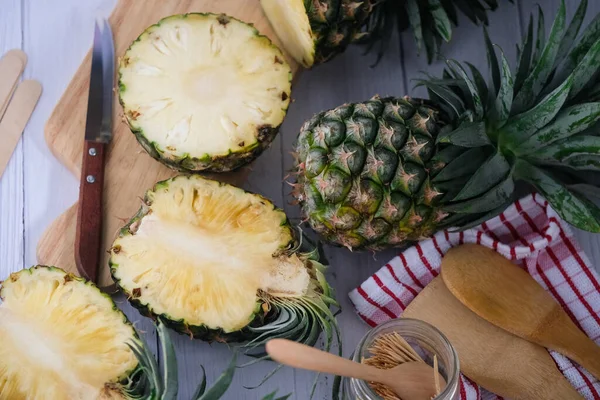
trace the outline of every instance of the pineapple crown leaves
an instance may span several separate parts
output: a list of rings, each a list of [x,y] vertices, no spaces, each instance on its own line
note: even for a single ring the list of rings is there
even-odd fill
[[[459,1],[451,0],[380,0],[375,3],[372,13],[365,23],[363,32],[358,35],[354,42],[366,45],[368,54],[375,46],[378,46],[376,64],[381,59],[389,45],[394,28],[400,33],[409,28],[412,30],[418,53],[426,52],[428,62],[431,63],[438,54],[443,42],[449,42],[452,37],[452,26],[458,26],[458,12],[462,13],[472,22],[477,25],[488,24],[487,12],[498,9],[498,0],[463,0]],[[515,0],[509,0],[513,5]]]
[[[163,362],[162,372],[153,354],[144,340],[140,338],[128,344],[138,359],[139,365],[138,370],[134,373],[134,377],[122,391],[131,399],[158,400],[176,400],[178,393],[178,376],[176,352],[167,328],[159,317],[155,327],[160,343]],[[237,367],[236,362],[239,352],[235,351],[228,366],[211,386],[207,388],[207,382],[204,368],[202,365],[202,379],[192,397],[193,400],[218,400],[227,392],[232,382]],[[276,398],[276,390],[262,398],[265,400],[286,400],[291,394]]]
[[[338,354],[342,356],[342,344],[340,330],[335,315],[331,310],[329,306],[340,307],[334,296],[334,292],[326,280],[324,274],[326,266],[319,261],[321,250],[320,243],[314,243],[298,227],[299,235],[299,244],[290,251],[296,252],[300,258],[308,262],[311,268],[310,272],[317,281],[319,288],[313,288],[313,293],[304,297],[289,299],[285,297],[274,297],[264,294],[264,301],[270,308],[267,323],[258,327],[250,326],[246,329],[255,337],[248,342],[241,345],[245,354],[255,359],[240,366],[246,367],[262,361],[271,360],[263,348],[269,340],[275,338],[283,338],[314,347],[324,332],[324,341],[323,350],[328,351],[332,349],[334,334],[338,344]],[[262,379],[260,383],[247,389],[252,389],[260,386],[273,376],[282,366],[281,363]],[[314,395],[319,375],[317,374],[312,387],[310,399]],[[334,386],[333,397],[337,398],[337,390]]]
[[[549,33],[546,38],[543,12],[538,8],[537,32],[534,36],[534,16],[530,17],[527,32],[518,48],[518,62],[512,69],[500,48],[498,56],[485,28],[484,37],[491,79],[488,83],[473,65],[465,63],[471,74],[458,62],[449,60],[441,78],[418,79],[418,85],[425,86],[431,99],[439,104],[454,123],[454,128],[443,132],[437,137],[437,144],[443,152],[456,147],[466,149],[461,155],[452,160],[433,177],[434,182],[451,182],[469,176],[459,193],[444,199],[443,209],[456,214],[444,221],[444,227],[460,225],[462,230],[497,215],[513,201],[515,181],[527,182],[543,195],[564,220],[581,229],[600,233],[600,210],[590,201],[588,193],[597,186],[583,180],[580,171],[600,172],[600,138],[597,134],[600,115],[600,14],[580,33],[587,6],[587,0],[581,1],[570,22],[566,19],[566,5],[562,0]],[[470,163],[471,167],[465,165],[466,159],[485,156],[483,163]]]

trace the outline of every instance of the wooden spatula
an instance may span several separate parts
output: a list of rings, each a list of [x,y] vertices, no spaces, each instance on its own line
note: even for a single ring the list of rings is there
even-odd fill
[[[442,260],[442,276],[446,285],[453,295],[476,314],[497,326],[525,339],[561,353],[581,365],[600,380],[600,348],[577,327],[558,303],[526,272],[493,250],[474,244],[466,244],[450,250]]]
[[[403,317],[421,319],[433,325],[443,332],[455,348],[458,354],[462,373],[486,389],[506,398],[529,400],[569,400],[582,398],[555,366],[554,361],[545,348],[518,337],[482,319],[466,307],[451,294],[444,284],[442,278],[438,276],[418,294],[403,313]]]
[[[27,60],[25,53],[17,49],[9,51],[0,58],[0,119],[2,118],[10,99],[17,85],[17,83],[25,67]]]

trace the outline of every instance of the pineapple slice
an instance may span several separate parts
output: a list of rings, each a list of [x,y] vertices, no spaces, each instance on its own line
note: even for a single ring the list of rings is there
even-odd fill
[[[126,343],[137,340],[134,329],[111,299],[89,283],[57,268],[36,266],[11,275],[0,287],[0,344],[0,399],[16,400],[21,399],[90,399],[127,398],[127,393],[119,383],[131,375],[139,364],[134,353]]]
[[[287,111],[291,92],[291,69],[281,51],[267,38],[250,25],[225,15],[207,14],[186,14],[171,16],[146,29],[132,44],[119,61],[119,94],[125,119],[141,144],[154,158],[173,168],[184,171],[210,171],[217,172],[233,170],[253,160],[267,148],[275,137]]]
[[[111,271],[117,284],[128,296],[133,305],[149,316],[163,318],[165,323],[179,332],[207,340],[245,341],[272,329],[288,326],[293,339],[314,341],[308,334],[297,327],[302,324],[315,329],[322,323],[329,327],[335,323],[327,305],[335,302],[330,297],[331,290],[323,277],[322,267],[313,255],[299,252],[295,237],[285,214],[266,199],[238,188],[197,176],[182,175],[159,183],[146,193],[145,201],[139,212],[121,232],[111,248]],[[286,326],[281,319],[290,317]]]

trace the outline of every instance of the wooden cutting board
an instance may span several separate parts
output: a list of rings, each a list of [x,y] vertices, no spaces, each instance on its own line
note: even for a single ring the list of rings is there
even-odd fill
[[[140,199],[155,182],[174,176],[177,172],[163,166],[144,152],[122,119],[122,110],[115,92],[114,101],[114,115],[113,138],[106,156],[103,245],[107,252],[121,226],[134,214],[141,204]],[[120,57],[144,29],[169,15],[191,12],[205,12],[224,13],[254,25],[261,33],[269,37],[281,50],[285,51],[273,31],[257,0],[119,0],[109,19],[115,40],[115,57]],[[46,140],[55,157],[66,166],[79,178],[86,116],[91,56],[89,51],[47,122],[45,129]],[[74,245],[77,205],[76,203],[49,226],[38,243],[37,256],[39,264],[53,265],[77,273],[74,258]],[[232,173],[212,175],[212,178],[239,185],[245,181],[250,171],[249,166]],[[108,292],[115,288],[107,265],[108,252],[102,259],[99,286]],[[299,72],[298,64],[286,53],[286,58],[296,79]]]
[[[547,350],[543,347],[520,338],[499,328],[476,315],[451,294],[439,275],[410,303],[402,316],[422,320],[431,324],[443,332],[455,348],[458,354],[461,372],[484,388],[503,397],[518,400],[573,400],[582,398],[559,371]]]

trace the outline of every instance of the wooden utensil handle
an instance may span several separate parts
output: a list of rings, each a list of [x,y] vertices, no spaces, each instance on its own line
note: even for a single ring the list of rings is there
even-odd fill
[[[324,373],[328,373],[341,376],[348,377],[370,381],[377,381],[380,375],[375,367],[357,363],[312,347],[285,339],[273,339],[266,343],[266,352],[276,361],[289,366]]]
[[[75,259],[78,271],[82,277],[97,283],[102,239],[103,201],[104,167],[104,159],[105,145],[102,143],[86,141],[84,147],[80,185],[80,190],[77,220],[77,227],[75,245]]]
[[[564,344],[562,349],[557,350],[566,356],[571,359],[584,368],[596,378],[600,380],[600,347],[581,331],[573,324],[573,333]]]

